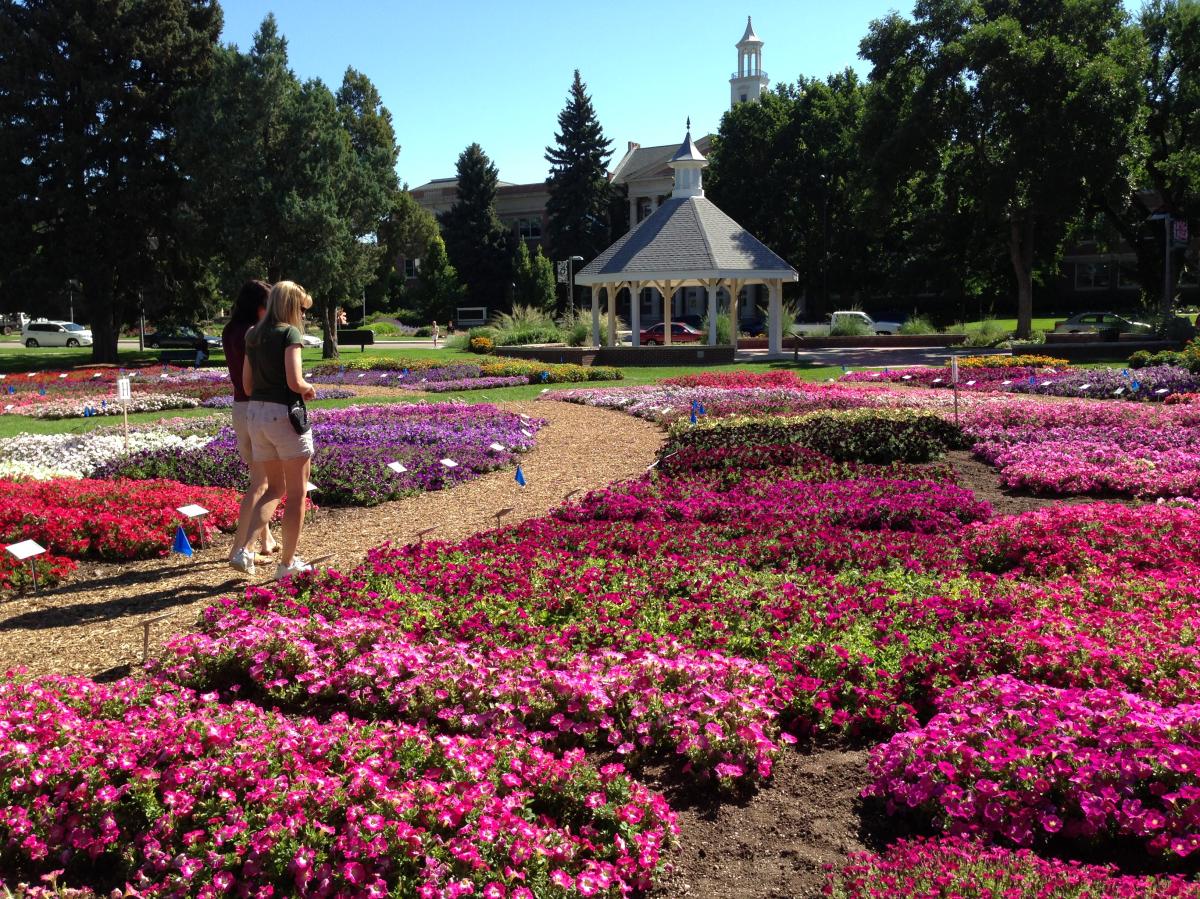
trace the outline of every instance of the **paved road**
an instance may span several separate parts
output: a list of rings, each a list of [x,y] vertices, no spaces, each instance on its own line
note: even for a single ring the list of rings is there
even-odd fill
[[[984,354],[1011,355],[1006,351],[966,348],[924,347],[841,347],[837,348],[804,350],[799,353],[798,360],[819,366],[874,367],[899,367],[917,365],[941,365],[952,355],[980,355]],[[768,350],[743,350],[737,354],[738,361],[759,361],[774,360],[790,362],[793,358],[792,352],[770,357]]]

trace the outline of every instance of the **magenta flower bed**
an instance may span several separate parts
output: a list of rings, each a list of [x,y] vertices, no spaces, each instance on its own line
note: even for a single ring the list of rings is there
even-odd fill
[[[1023,847],[1045,842],[1054,835],[1080,840],[1121,837],[1142,841],[1150,852],[1185,857],[1200,848],[1200,782],[1200,705],[1164,706],[1135,694],[1103,689],[1060,689],[1002,676],[971,683],[943,698],[940,712],[922,728],[898,734],[871,754],[873,782],[864,794],[884,799],[890,812],[907,809],[921,813],[950,834],[999,837]]]
[[[419,726],[356,723],[339,714],[325,721],[286,717],[245,702],[222,704],[187,691],[157,689],[126,680],[108,687],[80,679],[50,678],[28,683],[0,681],[0,715],[6,736],[0,747],[0,823],[6,876],[29,879],[54,868],[102,890],[128,883],[142,895],[335,895],[508,896],[571,894],[618,897],[648,885],[677,829],[663,799],[627,777],[619,764],[595,769],[577,752],[556,756],[516,738],[431,735]]]
[[[960,838],[900,840],[881,854],[857,853],[830,874],[825,893],[835,899],[944,899],[951,896],[990,896],[1007,899],[1191,899],[1200,896],[1200,886],[1179,877],[1139,877],[1123,875],[1113,866],[1083,865],[1039,857],[1027,849],[1014,850]]]

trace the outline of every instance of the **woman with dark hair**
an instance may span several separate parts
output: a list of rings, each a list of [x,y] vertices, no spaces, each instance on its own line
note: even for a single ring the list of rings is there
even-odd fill
[[[238,527],[229,563],[238,570],[253,574],[255,557],[248,547],[258,544],[264,555],[273,553],[277,547],[268,527],[264,526],[257,536],[248,533],[253,520],[252,510],[267,489],[267,475],[264,465],[253,461],[247,418],[249,398],[244,389],[242,374],[246,352],[246,333],[266,315],[270,285],[260,280],[250,280],[243,285],[234,304],[231,319],[222,331],[222,342],[234,395],[233,412],[233,423],[239,454],[250,470],[250,485],[241,503]]]

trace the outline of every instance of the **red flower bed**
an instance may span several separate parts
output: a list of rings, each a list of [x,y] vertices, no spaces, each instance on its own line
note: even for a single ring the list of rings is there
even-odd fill
[[[38,558],[38,574],[45,584],[58,581],[75,567],[73,560],[86,558],[121,561],[167,555],[176,526],[183,524],[190,540],[197,541],[201,532],[230,531],[236,527],[240,497],[236,490],[195,487],[168,480],[114,481],[58,479],[43,481],[6,481],[0,495],[0,545],[33,539],[49,551]],[[28,563],[21,563],[5,552],[0,559],[0,590],[22,587],[28,577]],[[186,521],[175,509],[194,502],[209,510],[210,515]]]

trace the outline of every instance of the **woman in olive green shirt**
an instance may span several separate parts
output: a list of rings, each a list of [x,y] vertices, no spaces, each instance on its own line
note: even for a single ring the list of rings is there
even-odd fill
[[[296,431],[289,416],[289,405],[296,399],[313,400],[316,389],[303,378],[301,357],[303,313],[313,302],[301,286],[286,280],[271,287],[266,317],[247,334],[242,384],[249,399],[247,418],[253,460],[266,468],[267,489],[254,508],[248,533],[258,533],[271,518],[280,499],[286,496],[280,560],[275,573],[276,580],[311,568],[296,553],[304,517],[311,460],[314,449],[311,429],[302,434]],[[255,574],[253,558],[245,547],[236,547],[231,565],[250,574]]]

